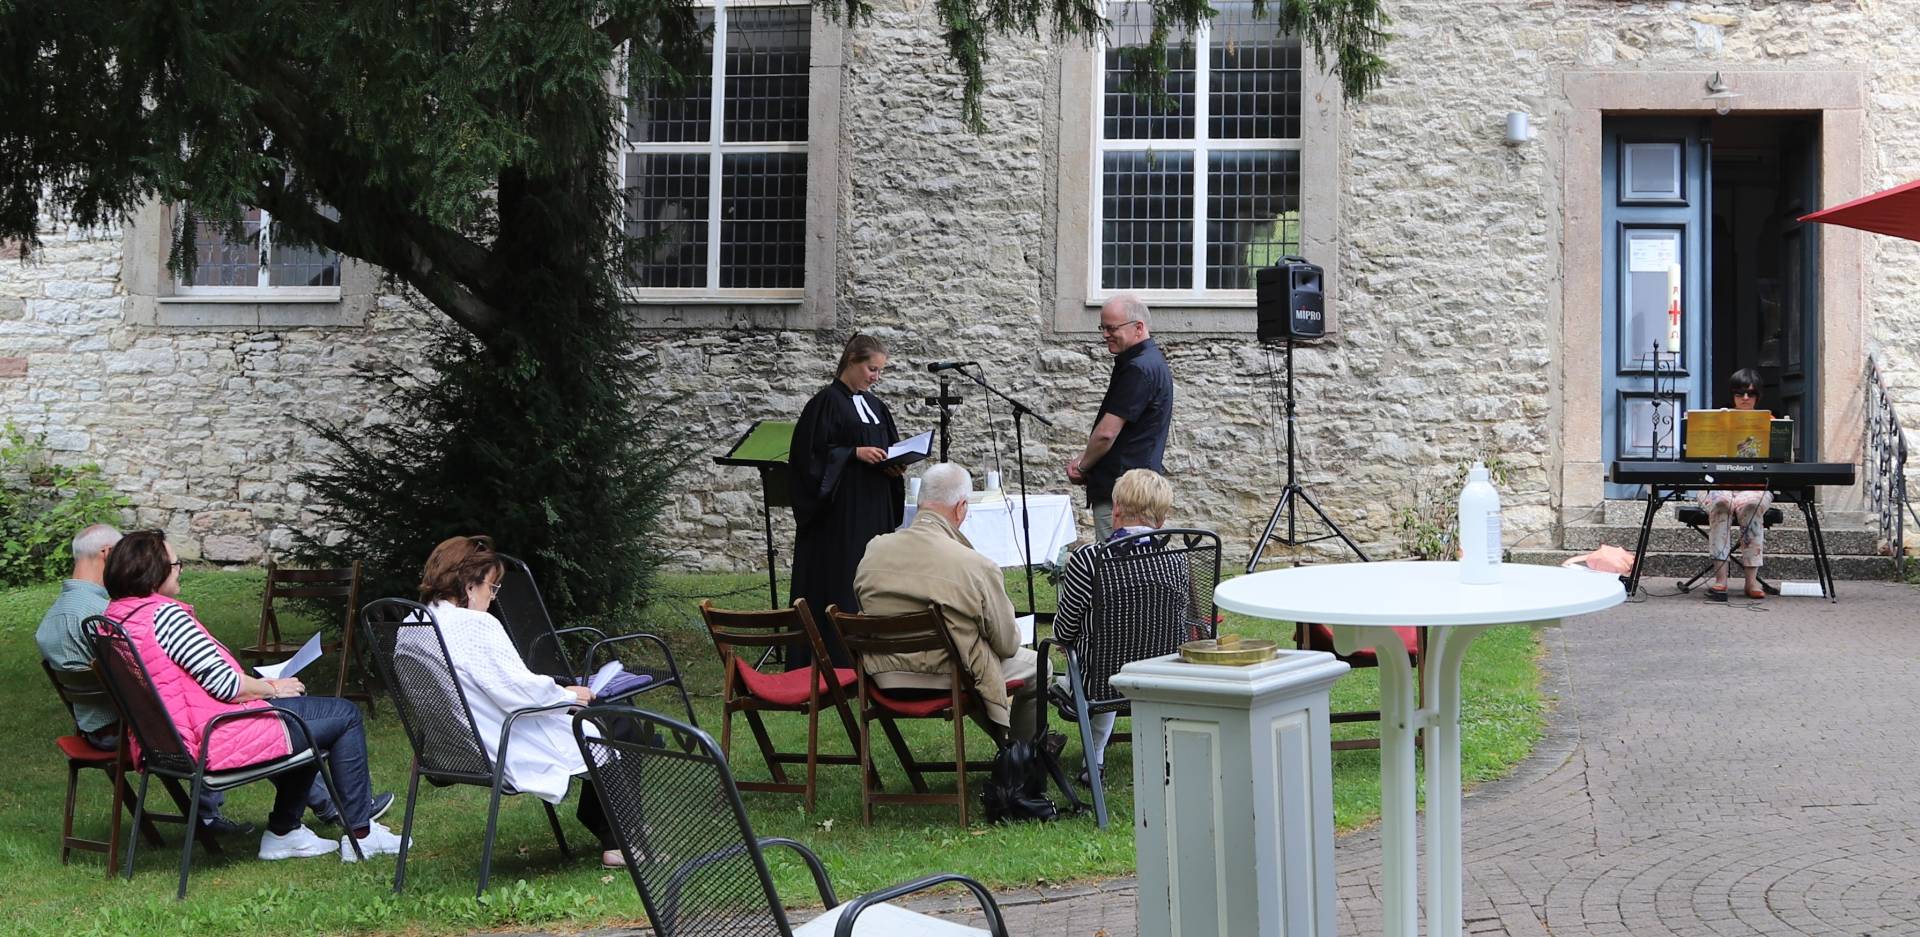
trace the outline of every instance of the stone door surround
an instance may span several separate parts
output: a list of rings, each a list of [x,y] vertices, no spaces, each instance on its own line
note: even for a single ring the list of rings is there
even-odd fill
[[[1559,356],[1561,372],[1557,446],[1561,470],[1558,498],[1563,524],[1581,521],[1603,500],[1605,464],[1601,461],[1602,363],[1597,355],[1602,331],[1602,120],[1607,116],[1713,115],[1705,88],[1715,69],[1679,71],[1571,71],[1561,74],[1562,110],[1558,131],[1561,183]],[[1823,460],[1857,462],[1861,456],[1862,367],[1867,296],[1862,233],[1851,229],[1823,225],[1819,233],[1819,391]],[[1864,78],[1860,72],[1840,70],[1720,71],[1723,81],[1742,96],[1734,99],[1732,115],[1814,114],[1819,128],[1819,203],[1830,207],[1861,195],[1864,187]],[[1857,508],[1860,497],[1857,488],[1828,491],[1834,507]]]

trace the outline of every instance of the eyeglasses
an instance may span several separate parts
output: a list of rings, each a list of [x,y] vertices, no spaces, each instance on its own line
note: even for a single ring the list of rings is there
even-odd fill
[[[1759,390],[1754,388],[1737,388],[1732,391],[1732,396],[1737,397],[1759,397]]]
[[[184,561],[177,560],[167,564],[170,568],[179,569],[184,568]]]
[[[1104,335],[1112,335],[1117,333],[1129,325],[1138,323],[1141,320],[1128,320],[1125,322],[1111,326],[1104,324],[1099,325],[1099,331]]]
[[[493,595],[497,595],[502,590],[502,583],[497,582],[486,584]]]

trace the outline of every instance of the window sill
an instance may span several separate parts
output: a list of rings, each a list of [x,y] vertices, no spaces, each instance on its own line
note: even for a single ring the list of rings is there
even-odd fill
[[[1252,309],[1257,307],[1257,296],[1251,292],[1207,295],[1202,294],[1112,290],[1089,293],[1084,304],[1089,308],[1098,309],[1114,296],[1130,294],[1138,298],[1148,306],[1150,310],[1162,308],[1233,309]]]
[[[803,290],[750,290],[721,292],[665,290],[645,290],[629,288],[624,291],[624,302],[630,305],[659,306],[724,306],[798,304],[804,301],[805,295]]]
[[[256,293],[252,295],[190,296],[173,295],[153,298],[148,321],[155,326],[179,328],[230,328],[267,329],[313,327],[328,328],[365,326],[373,304],[373,295],[336,296],[331,300],[313,296],[300,297],[262,296]]]
[[[244,304],[265,305],[339,303],[343,293],[337,286],[316,288],[245,289],[231,292],[183,292],[154,298],[157,304],[164,305],[205,304]]]

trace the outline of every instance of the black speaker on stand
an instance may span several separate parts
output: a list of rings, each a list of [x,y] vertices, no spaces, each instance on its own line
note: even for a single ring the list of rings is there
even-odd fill
[[[1286,481],[1263,533],[1254,544],[1245,572],[1253,573],[1269,542],[1277,541],[1288,546],[1297,546],[1338,537],[1362,562],[1369,559],[1296,479],[1296,427],[1293,354],[1295,339],[1323,337],[1325,330],[1325,306],[1322,269],[1296,256],[1286,256],[1277,264],[1257,271],[1257,335],[1262,344],[1284,343],[1285,355],[1284,413],[1286,445]],[[1299,502],[1304,502],[1330,532],[1312,537],[1299,537],[1298,522]],[[1283,515],[1286,520],[1286,536],[1275,537]]]

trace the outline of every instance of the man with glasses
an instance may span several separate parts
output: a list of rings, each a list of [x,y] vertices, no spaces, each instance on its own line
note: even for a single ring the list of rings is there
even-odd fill
[[[1151,337],[1147,305],[1131,294],[1119,294],[1106,301],[1101,310],[1099,328],[1107,349],[1115,358],[1109,383],[1085,449],[1066,464],[1067,476],[1072,483],[1086,486],[1098,541],[1106,539],[1112,531],[1112,491],[1115,481],[1130,469],[1145,468],[1164,474],[1164,456],[1174,396],[1173,378],[1164,356]]]
[[[1763,561],[1765,535],[1764,516],[1773,503],[1772,491],[1763,489],[1711,490],[1701,494],[1700,503],[1708,515],[1709,552],[1714,564],[1714,583],[1709,587],[1708,598],[1712,601],[1726,601],[1730,561],[1732,557],[1733,529],[1737,522],[1740,532],[1740,561],[1745,574],[1745,594],[1751,599],[1762,599],[1766,594],[1757,580]],[[1734,410],[1756,410],[1763,378],[1755,369],[1745,368],[1735,372],[1729,380]]]

